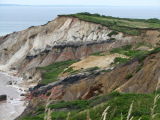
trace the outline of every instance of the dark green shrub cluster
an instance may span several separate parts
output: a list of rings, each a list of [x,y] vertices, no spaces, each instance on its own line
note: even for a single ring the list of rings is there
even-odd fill
[[[133,74],[130,73],[126,75],[125,79],[129,80],[129,79],[133,77]]]
[[[108,36],[111,37],[113,36],[111,35],[117,35],[119,33],[115,31],[113,31],[109,33]]]
[[[130,60],[126,58],[116,57],[114,60],[114,64],[123,64],[129,61]]]
[[[97,67],[92,67],[85,70],[91,72],[99,69],[100,69],[100,68],[96,66]]]
[[[154,23],[159,23],[160,25],[160,20],[156,18],[153,18],[146,20],[147,22]]]

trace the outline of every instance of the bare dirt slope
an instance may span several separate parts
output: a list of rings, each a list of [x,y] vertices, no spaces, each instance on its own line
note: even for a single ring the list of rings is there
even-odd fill
[[[113,63],[115,58],[117,57],[126,58],[126,56],[119,54],[107,54],[109,55],[99,56],[90,56],[84,59],[83,59],[80,61],[71,65],[70,67],[71,67],[76,70],[83,69],[91,68],[94,67],[105,68],[109,68],[111,67],[111,63]]]

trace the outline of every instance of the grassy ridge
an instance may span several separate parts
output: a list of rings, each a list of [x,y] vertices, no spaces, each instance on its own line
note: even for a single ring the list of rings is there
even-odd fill
[[[62,15],[58,15],[61,16],[69,16],[78,18],[82,20],[95,23],[103,25],[108,27],[113,30],[120,32],[122,32],[126,34],[133,35],[139,35],[141,34],[141,30],[139,29],[160,29],[160,20],[158,19],[147,19],[149,20],[141,19],[135,19],[119,18],[108,16],[101,15],[97,14],[83,13],[76,13],[78,14]]]

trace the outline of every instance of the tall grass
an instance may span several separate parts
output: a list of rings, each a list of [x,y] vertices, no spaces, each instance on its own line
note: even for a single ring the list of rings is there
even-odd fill
[[[47,101],[45,107],[44,120],[53,120],[51,116],[52,112],[50,108],[49,109],[49,104],[50,106],[51,102],[53,102],[52,98],[51,98],[53,94],[53,93],[52,91],[50,95],[47,99]]]
[[[109,106],[103,111],[101,120],[106,120],[107,115],[108,113],[108,109],[109,111],[110,106]]]
[[[132,111],[133,107],[133,102],[132,102],[129,109],[128,113],[127,118],[126,120],[132,120],[133,118],[133,116],[131,116]]]
[[[155,110],[156,109],[158,100],[160,100],[160,95],[158,93],[156,96],[155,94],[153,105],[151,109],[151,117],[150,115],[151,119],[151,120],[155,120],[153,119],[160,113],[156,113]]]

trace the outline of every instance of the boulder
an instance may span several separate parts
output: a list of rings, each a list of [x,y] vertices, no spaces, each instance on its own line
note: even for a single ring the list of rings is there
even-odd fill
[[[7,99],[7,95],[0,95],[0,101],[6,101]]]

